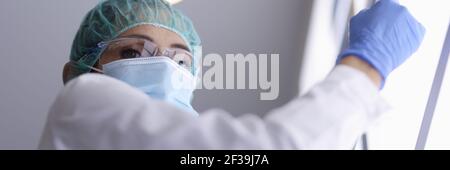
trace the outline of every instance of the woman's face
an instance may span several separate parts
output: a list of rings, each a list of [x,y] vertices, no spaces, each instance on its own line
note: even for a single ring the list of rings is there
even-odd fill
[[[135,38],[147,41],[154,45],[159,49],[155,55],[157,56],[161,56],[161,51],[166,49],[170,49],[178,51],[190,52],[188,46],[184,40],[177,34],[164,28],[162,28],[150,25],[143,25],[131,29],[121,34],[118,38]],[[101,69],[103,64],[104,65],[117,60],[130,58],[134,58],[134,56],[138,56],[141,50],[136,50],[137,46],[144,46],[137,41],[134,45],[132,40],[131,43],[126,45],[118,46],[112,46],[104,51],[95,67]],[[191,65],[192,61],[192,56],[185,56],[181,55],[184,57],[179,57],[175,62],[182,64],[187,64]]]

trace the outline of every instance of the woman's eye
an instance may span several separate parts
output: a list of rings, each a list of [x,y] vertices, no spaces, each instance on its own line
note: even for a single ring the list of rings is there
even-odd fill
[[[122,59],[138,58],[141,57],[141,53],[139,51],[132,49],[128,49],[121,51],[121,53],[120,54]]]
[[[183,60],[179,60],[181,61],[178,61],[178,64],[181,66],[185,66],[186,64],[187,63]]]
[[[182,67],[187,69],[188,70],[192,69],[191,68],[191,66],[190,62],[184,59],[179,59],[181,60],[175,60],[176,63]]]
[[[178,54],[176,50],[172,58],[176,63],[182,67],[188,69],[186,70],[191,70],[192,62],[191,57],[187,54],[183,52],[178,52]]]

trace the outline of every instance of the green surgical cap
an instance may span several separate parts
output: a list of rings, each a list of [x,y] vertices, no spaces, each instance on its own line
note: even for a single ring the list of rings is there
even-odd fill
[[[70,60],[80,63],[72,66],[73,73],[68,79],[72,79],[91,70],[86,66],[93,66],[99,58],[101,50],[98,46],[99,42],[108,41],[117,38],[120,34],[134,27],[142,25],[152,25],[165,28],[178,34],[185,40],[194,56],[194,64],[198,59],[197,52],[195,47],[200,46],[201,41],[190,19],[186,16],[163,0],[104,0],[88,13],[84,19],[74,39],[70,56]]]

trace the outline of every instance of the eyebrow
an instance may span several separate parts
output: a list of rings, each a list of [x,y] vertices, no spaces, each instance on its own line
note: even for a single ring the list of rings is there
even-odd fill
[[[171,47],[173,48],[177,48],[185,50],[189,52],[191,52],[189,48],[186,46],[182,44],[172,44]]]
[[[139,38],[143,39],[153,42],[155,41],[150,37],[145,35],[138,34],[134,34],[132,35],[124,36],[124,38]],[[171,44],[171,48],[177,48],[185,50],[189,52],[191,52],[191,50],[185,45],[177,43],[173,44]]]

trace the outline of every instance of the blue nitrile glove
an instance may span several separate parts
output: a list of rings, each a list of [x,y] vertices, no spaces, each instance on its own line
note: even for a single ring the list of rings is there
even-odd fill
[[[382,88],[386,79],[390,73],[412,55],[419,47],[425,35],[425,29],[409,12],[406,8],[400,5],[395,0],[382,0],[369,9],[361,12],[352,18],[350,24],[350,39],[349,48],[342,52],[337,61],[339,63],[344,58],[348,56],[355,56],[367,62],[375,68],[379,72],[383,79]]]

